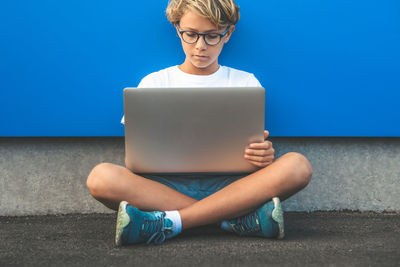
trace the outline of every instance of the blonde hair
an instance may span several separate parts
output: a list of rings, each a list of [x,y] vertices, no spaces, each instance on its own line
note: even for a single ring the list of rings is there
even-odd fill
[[[180,20],[184,13],[188,10],[195,12],[207,18],[214,24],[219,28],[221,28],[236,24],[240,17],[239,8],[233,0],[169,0],[169,2],[166,11],[167,18],[172,24],[176,25]]]

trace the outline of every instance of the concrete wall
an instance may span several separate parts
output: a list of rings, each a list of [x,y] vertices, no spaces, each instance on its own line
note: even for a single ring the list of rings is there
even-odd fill
[[[85,184],[86,178],[92,167],[101,162],[110,162],[122,165],[124,160],[124,138],[0,138],[0,215],[17,215],[71,213],[111,212],[90,196]],[[342,209],[384,211],[400,211],[400,138],[272,138],[278,156],[290,151],[297,151],[307,156],[313,165],[314,173],[312,180],[307,188],[284,203],[285,210],[294,211],[335,210]]]

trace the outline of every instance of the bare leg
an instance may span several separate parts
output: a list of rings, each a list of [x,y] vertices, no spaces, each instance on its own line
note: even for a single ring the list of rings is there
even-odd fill
[[[141,210],[157,210],[161,211],[172,210],[178,210],[197,202],[197,200],[183,194],[165,185],[143,177],[136,174],[124,167],[109,163],[101,163],[94,168],[89,175],[87,181],[87,185],[93,197],[100,201],[106,206],[112,209],[117,210],[120,202],[124,200]]]
[[[312,174],[312,167],[308,160],[300,154],[296,153],[289,153],[284,155],[270,165],[241,179],[238,180],[210,196],[199,201],[183,209],[179,210],[181,216],[183,229],[212,223],[241,216],[253,210],[273,197],[278,196],[283,199],[285,199],[299,191],[308,184]]]
[[[87,182],[88,187],[93,196],[108,207],[117,210],[120,201],[125,200],[134,206],[142,210],[157,210],[161,211],[172,210],[179,210],[181,216],[183,228],[187,228],[214,223],[246,214],[275,196],[279,196],[283,200],[298,192],[308,184],[312,174],[312,167],[308,160],[299,153],[287,153],[270,165],[231,184],[210,196],[200,201],[193,199],[162,184],[140,176],[133,173],[124,167],[108,163],[103,163],[96,166],[89,175]]]

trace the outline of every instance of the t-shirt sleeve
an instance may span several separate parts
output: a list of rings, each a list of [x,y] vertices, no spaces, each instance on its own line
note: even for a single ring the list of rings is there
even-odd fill
[[[143,78],[140,82],[137,87],[140,88],[147,87],[149,88],[154,87],[158,87],[156,81],[156,79],[154,79],[154,74],[152,73]],[[125,122],[124,115],[121,120],[121,124],[125,124]]]
[[[259,81],[254,75],[255,74],[250,74],[248,79],[247,84],[246,86],[249,87],[262,87],[261,83]]]
[[[159,87],[159,85],[157,83],[157,79],[155,77],[155,73],[152,73],[146,76],[142,79],[137,87],[140,88],[146,87],[150,88],[155,87]]]

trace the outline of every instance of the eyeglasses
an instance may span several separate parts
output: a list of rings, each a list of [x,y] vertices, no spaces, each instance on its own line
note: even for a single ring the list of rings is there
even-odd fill
[[[182,31],[179,26],[179,24],[177,24],[178,30],[184,42],[185,42],[189,44],[193,44],[197,42],[200,36],[203,36],[203,38],[206,44],[212,46],[219,44],[222,39],[227,33],[230,27],[228,26],[225,32],[221,34],[213,32],[209,33],[199,33],[195,31]]]

